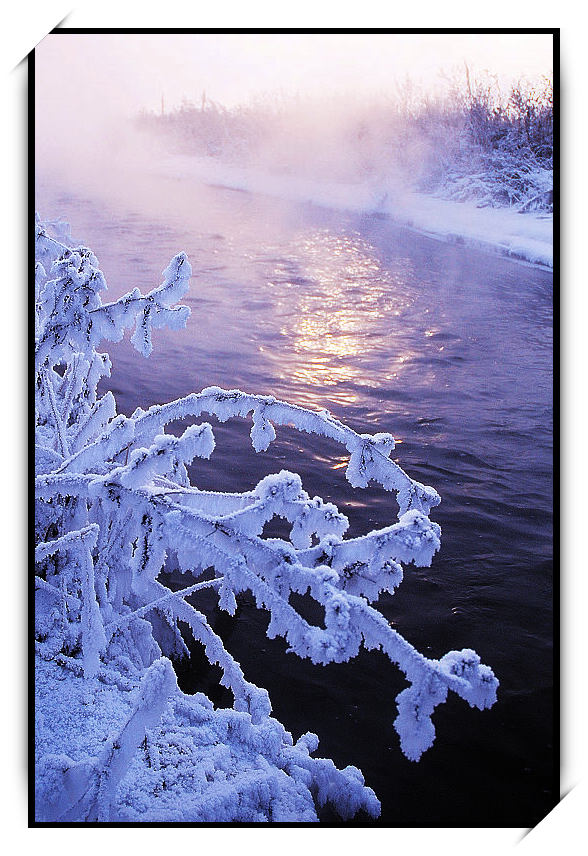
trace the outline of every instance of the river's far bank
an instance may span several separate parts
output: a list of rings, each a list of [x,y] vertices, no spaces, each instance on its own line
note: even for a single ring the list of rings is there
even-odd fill
[[[316,180],[287,173],[272,173],[222,162],[213,158],[184,155],[158,157],[151,167],[152,172],[176,179],[195,179],[209,185],[278,197],[325,207],[385,216],[398,224],[440,240],[472,247],[549,269],[553,269],[553,214],[541,212],[520,213],[510,208],[478,207],[475,202],[458,202],[423,193],[390,187],[380,182],[348,183]]]

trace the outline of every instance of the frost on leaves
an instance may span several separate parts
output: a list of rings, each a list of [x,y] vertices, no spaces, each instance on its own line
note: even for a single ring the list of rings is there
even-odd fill
[[[151,330],[164,325],[176,329],[186,324],[189,308],[175,305],[187,291],[191,268],[184,254],[177,255],[163,272],[163,283],[145,296],[137,288],[111,304],[100,300],[107,284],[90,249],[72,246],[65,225],[37,222],[35,283],[36,541],[36,648],[39,670],[69,670],[85,704],[108,697],[112,720],[101,749],[76,757],[43,751],[36,767],[39,820],[317,821],[316,809],[329,801],[344,819],[362,810],[375,817],[380,804],[355,767],[338,770],[331,761],[313,757],[318,740],[308,733],[297,741],[272,717],[268,692],[249,683],[204,614],[187,600],[192,593],[207,588],[222,609],[234,615],[239,594],[246,591],[270,614],[268,637],[283,636],[291,651],[318,664],[349,661],[363,647],[382,650],[404,672],[409,685],[398,697],[398,714],[394,723],[405,756],[416,761],[435,740],[431,715],[451,690],[479,709],[494,703],[498,681],[473,651],[451,652],[439,660],[426,658],[388,624],[374,604],[382,592],[393,593],[403,579],[403,564],[429,565],[440,546],[440,529],[427,515],[440,500],[435,490],[414,481],[389,457],[395,443],[391,434],[359,435],[325,411],[315,412],[268,397],[211,387],[172,402],[121,416],[112,393],[98,397],[98,382],[111,371],[109,358],[96,350],[102,340],[118,341],[130,327],[133,346],[147,358],[151,352]],[[190,425],[179,437],[165,431],[171,421],[199,419],[204,413],[222,421],[235,416],[252,417],[251,440],[256,452],[267,449],[282,424],[332,439],[350,453],[346,476],[353,486],[364,488],[374,481],[396,494],[399,516],[391,525],[356,538],[345,538],[349,520],[334,505],[307,494],[298,475],[285,470],[262,479],[254,489],[240,494],[201,490],[189,481],[187,467],[196,456],[210,458],[216,442],[208,422]],[[208,660],[221,668],[221,683],[234,694],[233,710],[216,709],[202,693],[187,697],[178,689],[169,659],[188,653],[179,625],[203,645]],[[323,608],[323,627],[307,622],[290,599],[292,592],[311,597]],[[289,538],[264,538],[264,525],[277,516],[289,522]],[[175,593],[161,582],[161,572],[173,566],[190,582]]]

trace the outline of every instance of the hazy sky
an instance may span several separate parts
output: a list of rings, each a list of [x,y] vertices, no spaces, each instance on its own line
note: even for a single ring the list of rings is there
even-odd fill
[[[47,36],[36,49],[38,110],[65,96],[86,96],[90,103],[107,97],[110,108],[127,112],[142,108],[159,109],[163,93],[167,108],[179,105],[183,96],[198,101],[204,89],[207,96],[228,106],[255,96],[276,91],[318,94],[327,91],[383,91],[393,78],[403,79],[406,75],[429,86],[439,80],[439,69],[450,70],[463,65],[464,60],[479,70],[487,69],[506,80],[523,76],[531,77],[552,71],[551,36],[521,35],[312,35],[244,35],[240,34],[202,35],[91,35],[64,34]]]

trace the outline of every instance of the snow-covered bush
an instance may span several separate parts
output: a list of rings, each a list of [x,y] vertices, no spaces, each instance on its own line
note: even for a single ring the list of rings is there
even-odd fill
[[[184,253],[176,256],[164,271],[162,284],[144,296],[137,288],[110,304],[100,299],[107,285],[91,250],[74,246],[63,224],[36,222],[35,458],[36,816],[39,821],[317,821],[317,809],[328,801],[344,819],[361,810],[378,817],[379,802],[355,766],[338,770],[331,761],[313,757],[319,740],[309,732],[296,741],[272,715],[268,693],[249,682],[203,613],[188,602],[190,595],[205,589],[216,593],[219,608],[234,615],[240,592],[251,591],[257,606],[270,612],[268,636],[286,638],[291,651],[318,664],[347,661],[363,646],[384,651],[404,672],[409,686],[399,694],[395,726],[404,755],[417,761],[436,736],[430,716],[451,690],[479,709],[493,704],[499,682],[473,651],[450,652],[439,660],[427,659],[393,629],[374,605],[382,591],[393,593],[403,578],[402,562],[428,566],[439,547],[440,529],[427,515],[440,500],[436,491],[409,478],[389,457],[395,443],[391,434],[359,435],[326,412],[315,412],[268,397],[211,387],[172,402],[118,416],[112,392],[98,396],[98,380],[110,374],[110,358],[96,349],[102,340],[117,341],[131,328],[134,348],[149,357],[152,328],[184,326],[190,309],[176,305],[188,289],[191,267]],[[350,455],[346,475],[353,486],[364,488],[373,480],[397,495],[398,521],[358,538],[344,538],[349,523],[333,504],[308,496],[296,474],[284,471],[266,477],[244,494],[205,491],[190,483],[187,467],[195,456],[209,458],[215,446],[212,426],[198,421],[205,412],[222,421],[234,416],[252,417],[251,439],[256,452],[264,451],[276,436],[275,427],[286,424],[344,445]],[[203,645],[209,662],[218,665],[234,699],[233,709],[216,709],[202,692],[187,696],[178,688],[171,660],[189,653],[179,625]],[[292,592],[313,598],[324,611],[323,626],[310,624],[290,601]],[[292,524],[289,539],[263,537],[264,525],[277,515]],[[175,592],[162,582],[162,572],[172,567],[185,575],[186,586]],[[164,430],[179,419],[195,421],[178,436]]]
[[[532,84],[524,80],[512,85],[509,92],[503,93],[494,77],[487,73],[475,75],[465,66],[465,79],[455,78],[446,98],[433,104],[425,100],[416,108],[414,121],[428,145],[425,150],[425,165],[419,175],[417,186],[444,198],[476,202],[479,207],[509,207],[521,212],[539,210],[548,212],[553,210],[553,89],[551,79],[543,76]]]

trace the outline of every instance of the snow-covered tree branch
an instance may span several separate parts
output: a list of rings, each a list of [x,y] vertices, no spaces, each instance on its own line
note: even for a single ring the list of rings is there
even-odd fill
[[[152,328],[185,326],[190,309],[177,304],[188,290],[191,267],[184,253],[175,256],[163,273],[163,283],[145,295],[137,288],[110,304],[100,299],[107,285],[91,250],[72,245],[68,230],[37,220],[35,284],[35,414],[36,420],[35,541],[35,623],[39,693],[65,673],[70,684],[70,704],[93,705],[95,714],[108,720],[102,741],[76,757],[53,751],[46,740],[37,745],[37,820],[316,821],[318,808],[329,801],[344,819],[362,810],[376,818],[380,802],[353,766],[340,771],[329,761],[313,757],[319,741],[310,733],[296,741],[272,716],[268,692],[250,683],[205,616],[186,599],[203,588],[217,593],[219,608],[235,615],[239,595],[247,590],[270,615],[268,637],[284,637],[291,651],[318,664],[349,661],[362,648],[382,650],[405,674],[409,686],[400,693],[394,723],[403,753],[414,762],[434,743],[433,711],[451,691],[481,710],[494,704],[498,681],[473,650],[452,651],[439,660],[426,658],[389,625],[376,606],[381,592],[393,593],[403,579],[403,565],[429,566],[440,545],[440,528],[427,515],[440,500],[436,490],[412,480],[390,457],[395,442],[391,434],[358,434],[325,411],[316,412],[269,397],[211,387],[167,404],[136,410],[130,418],[117,414],[114,395],[97,393],[99,380],[111,373],[108,356],[95,350],[103,340],[117,341],[130,329],[132,345],[145,357],[150,356]],[[267,449],[281,425],[328,438],[348,450],[347,480],[358,489],[375,482],[396,495],[398,514],[388,527],[347,539],[348,520],[335,506],[305,492],[299,476],[285,470],[265,478],[244,494],[201,490],[190,482],[187,469],[195,457],[210,458],[215,446],[213,427],[205,421],[189,425],[179,437],[165,431],[172,422],[200,419],[203,413],[222,421],[232,417],[252,418],[251,441],[257,453]],[[216,709],[202,692],[189,697],[179,690],[170,661],[189,652],[181,633],[187,628],[222,672],[221,682],[234,694],[233,710]],[[324,613],[323,627],[307,622],[290,599],[292,592],[312,598]],[[289,538],[264,538],[264,526],[277,516],[291,525]],[[172,566],[186,577],[186,585],[174,592],[162,582],[161,573]],[[394,714],[382,711],[384,723]]]

